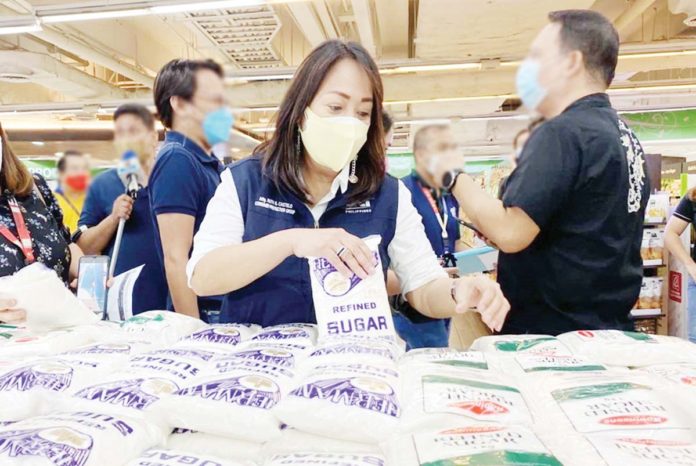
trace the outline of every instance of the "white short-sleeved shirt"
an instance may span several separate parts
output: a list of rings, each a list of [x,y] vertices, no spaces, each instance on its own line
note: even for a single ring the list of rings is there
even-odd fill
[[[395,273],[400,281],[402,294],[408,293],[438,278],[447,277],[446,272],[442,269],[425,233],[421,217],[411,202],[411,193],[400,180],[398,186],[398,207],[395,234],[388,248],[390,267]],[[221,183],[208,205],[206,215],[194,239],[193,251],[187,266],[187,274],[190,281],[197,264],[204,256],[221,247],[241,244],[245,228],[242,211],[234,180],[229,169],[221,174]],[[327,195],[314,206],[308,206],[312,215],[317,223],[326,210],[330,201],[335,198],[339,190],[345,193],[348,187],[349,165],[336,177]]]

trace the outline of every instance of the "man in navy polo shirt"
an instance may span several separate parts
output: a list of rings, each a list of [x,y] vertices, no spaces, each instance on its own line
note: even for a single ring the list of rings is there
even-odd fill
[[[456,149],[456,143],[450,127],[446,125],[430,125],[420,128],[414,137],[413,148],[416,169],[402,180],[411,193],[413,203],[422,218],[426,234],[435,253],[445,267],[453,267],[455,264],[446,264],[445,259],[460,249],[459,244],[460,234],[457,220],[459,207],[457,202],[451,194],[439,189],[429,170],[432,161],[441,153]],[[433,319],[425,316],[414,309],[404,300],[399,300],[396,308],[395,325],[401,337],[406,341],[410,348],[431,347],[447,347],[449,343],[449,319]]]
[[[198,318],[207,319],[208,311],[220,311],[221,297],[198,298],[188,286],[186,268],[194,236],[198,230],[205,214],[208,203],[220,182],[222,165],[213,153],[213,147],[227,142],[232,127],[233,119],[227,104],[222,67],[211,60],[193,60],[175,59],[166,64],[157,75],[154,87],[154,97],[159,117],[167,131],[164,143],[160,150],[150,179],[151,201],[151,212],[157,233],[157,249],[163,262],[171,300],[170,306],[178,312]]]
[[[167,289],[163,269],[155,248],[155,232],[151,220],[148,189],[146,185],[139,190],[135,201],[125,194],[125,187],[118,175],[116,169],[111,169],[98,176],[91,184],[81,213],[76,241],[86,254],[103,254],[112,255],[116,230],[120,219],[126,219],[125,227],[115,271],[117,275],[133,268],[145,265],[133,289],[133,314],[156,309],[164,309],[166,305]],[[116,146],[123,145],[136,146],[140,164],[146,177],[151,171],[158,140],[154,118],[150,111],[142,105],[126,104],[118,108],[114,114],[115,140]]]

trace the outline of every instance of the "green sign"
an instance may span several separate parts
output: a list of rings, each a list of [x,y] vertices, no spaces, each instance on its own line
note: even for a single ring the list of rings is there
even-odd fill
[[[412,172],[415,168],[415,163],[413,155],[410,151],[409,152],[390,154],[387,156],[388,164],[388,173],[397,178],[403,178]],[[496,159],[494,160],[490,160],[466,162],[465,168],[466,172],[473,175],[493,168],[505,162],[503,159]]]
[[[622,114],[622,118],[624,118],[642,141],[651,141],[665,139],[689,139],[696,138],[696,110],[690,108],[689,110],[631,113]]]
[[[32,174],[37,174],[43,177],[47,181],[52,182],[58,180],[57,167],[56,169],[57,160],[53,159],[21,159],[22,161]],[[94,177],[111,167],[99,167],[91,170],[92,177]]]

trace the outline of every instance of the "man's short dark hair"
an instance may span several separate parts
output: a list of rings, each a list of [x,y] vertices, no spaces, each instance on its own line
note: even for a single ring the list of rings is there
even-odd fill
[[[155,80],[154,87],[154,98],[159,118],[166,128],[171,128],[173,120],[173,112],[170,101],[171,97],[176,96],[180,97],[186,100],[190,100],[194,94],[196,89],[196,73],[201,70],[209,70],[213,72],[221,78],[225,77],[221,65],[212,60],[198,60],[174,59],[166,64],[159,72]]]
[[[152,132],[155,128],[155,119],[151,112],[143,105],[132,103],[127,103],[118,107],[114,113],[113,118],[114,122],[124,115],[132,115],[140,119],[145,126]]]
[[[59,173],[64,173],[66,167],[68,157],[81,157],[79,158],[85,157],[83,153],[77,150],[71,150],[64,151],[64,153],[59,159],[57,163],[57,169]]]
[[[581,51],[586,69],[609,87],[614,79],[618,57],[620,40],[617,31],[609,20],[598,12],[587,10],[563,10],[549,13],[549,20],[553,23],[558,23],[561,27],[560,35],[561,45],[566,51]]]
[[[392,129],[394,122],[392,118],[387,111],[383,111],[382,115],[382,119],[384,132],[385,134],[389,132]]]
[[[415,133],[413,143],[413,150],[414,154],[418,151],[424,149],[427,144],[427,140],[431,132],[436,131],[445,131],[451,128],[449,124],[430,124],[432,125],[423,126]]]

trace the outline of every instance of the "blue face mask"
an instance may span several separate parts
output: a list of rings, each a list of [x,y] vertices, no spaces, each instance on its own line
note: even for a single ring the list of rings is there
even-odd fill
[[[533,60],[528,59],[523,61],[517,72],[516,81],[517,92],[524,105],[530,110],[536,110],[548,93],[539,83],[538,75],[539,77],[540,66],[538,62]]]
[[[204,119],[202,127],[206,138],[208,142],[211,146],[228,141],[230,137],[230,132],[234,122],[234,116],[228,107],[221,107],[220,109],[207,113]]]

